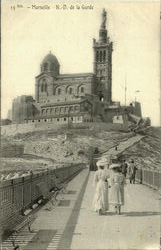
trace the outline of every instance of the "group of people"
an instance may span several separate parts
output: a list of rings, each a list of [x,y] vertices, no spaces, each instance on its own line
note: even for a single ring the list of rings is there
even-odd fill
[[[121,167],[121,170],[124,176],[128,178],[131,184],[135,184],[135,179],[137,168],[134,163],[134,161],[135,160],[131,159],[128,164],[125,159],[124,161],[123,159],[123,161],[120,167]]]
[[[93,205],[94,211],[98,212],[99,215],[101,215],[108,211],[110,205],[113,206],[116,214],[121,214],[121,206],[124,205],[124,186],[126,182],[126,177],[128,177],[130,181],[131,184],[136,182],[135,181],[135,176],[137,168],[136,168],[133,159],[132,161],[131,159],[129,164],[124,160],[121,165],[121,163],[114,163],[110,165],[107,161],[106,159],[100,159],[96,164],[98,169],[96,171],[94,175],[94,179],[93,183],[95,187],[95,192],[93,201]]]

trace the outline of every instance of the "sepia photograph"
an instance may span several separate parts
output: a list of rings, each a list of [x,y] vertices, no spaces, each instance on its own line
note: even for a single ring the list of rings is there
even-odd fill
[[[161,250],[161,93],[160,70],[160,27],[161,22],[160,1],[122,0],[93,0],[89,1],[79,0],[2,0],[1,5],[1,136],[0,161],[0,250],[7,250],[86,250],[90,249],[125,250]]]

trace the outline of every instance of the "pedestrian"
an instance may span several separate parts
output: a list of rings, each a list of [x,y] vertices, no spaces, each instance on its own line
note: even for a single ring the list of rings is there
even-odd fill
[[[125,159],[124,159],[122,164],[121,167],[122,173],[125,177],[126,178],[127,173],[128,165]]]
[[[89,171],[96,171],[97,170],[96,163],[94,158],[94,154],[92,151],[89,158]]]
[[[135,184],[135,179],[137,168],[134,163],[134,160],[132,159],[130,160],[129,169],[129,176],[130,182],[131,184]]]
[[[93,183],[96,189],[95,188],[95,193],[93,201],[93,205],[94,211],[98,212],[99,215],[105,214],[103,213],[109,209],[108,198],[108,179],[110,176],[105,169],[106,164],[107,166],[107,162],[103,160],[99,160],[96,164],[98,168],[94,175],[94,179]]]
[[[110,186],[111,186],[109,194],[109,201],[110,205],[114,206],[116,215],[117,214],[121,214],[121,206],[124,205],[124,191],[125,177],[122,173],[120,164],[112,164],[110,167],[111,170],[112,168],[112,172],[109,182],[110,180]]]

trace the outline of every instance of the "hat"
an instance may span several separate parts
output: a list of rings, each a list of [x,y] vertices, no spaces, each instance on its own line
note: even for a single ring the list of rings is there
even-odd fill
[[[116,168],[120,168],[120,165],[118,164],[112,164],[112,166],[111,164],[109,168],[111,169]]]
[[[107,163],[108,165],[108,163],[107,159],[103,158],[101,158],[101,159],[97,161],[96,165],[98,166],[96,167],[105,166]]]

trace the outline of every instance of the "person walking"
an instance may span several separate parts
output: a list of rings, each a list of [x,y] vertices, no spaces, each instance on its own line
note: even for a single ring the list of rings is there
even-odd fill
[[[99,215],[101,215],[106,211],[109,209],[108,198],[108,180],[106,180],[110,177],[108,173],[107,175],[107,171],[105,171],[105,167],[107,163],[105,160],[99,160],[96,164],[98,168],[94,175],[94,179],[93,183],[96,189],[95,190],[94,198],[93,201],[93,205],[94,211],[98,212]]]
[[[121,164],[122,173],[125,177],[126,178],[128,166],[128,164],[127,164],[125,159],[124,158],[122,165]]]
[[[113,206],[114,206],[116,215],[117,214],[121,214],[121,206],[124,205],[124,192],[125,176],[122,174],[120,165],[118,164],[112,164],[110,167],[111,170],[112,168],[112,174],[110,180],[110,186],[111,186],[109,194],[109,204]]]
[[[135,160],[131,159],[128,167],[128,174],[130,182],[130,184],[135,184],[135,178],[137,169],[134,163],[134,161]]]
[[[134,160],[131,160],[131,165],[133,170],[132,179],[132,183],[135,184],[136,171],[139,169],[135,166]]]

